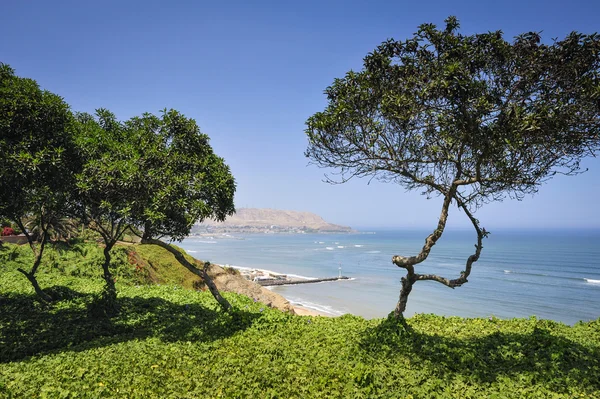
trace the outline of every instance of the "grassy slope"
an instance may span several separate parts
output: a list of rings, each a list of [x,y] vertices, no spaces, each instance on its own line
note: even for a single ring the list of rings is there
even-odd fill
[[[571,327],[550,321],[531,319],[498,320],[449,318],[421,314],[408,320],[414,332],[409,336],[387,320],[365,320],[358,317],[312,318],[287,315],[237,295],[225,294],[236,308],[235,315],[223,314],[209,293],[187,290],[175,285],[140,285],[134,268],[123,264],[117,267],[120,278],[117,282],[122,310],[119,316],[109,320],[93,316],[95,300],[102,287],[98,265],[92,265],[93,249],[53,253],[40,276],[40,284],[63,299],[50,309],[37,304],[27,280],[15,270],[25,254],[15,254],[10,248],[0,252],[0,397],[282,397],[415,397],[488,397],[505,398],[528,397],[600,397],[600,320]],[[71,265],[88,266],[83,272]],[[69,265],[58,267],[68,257]],[[125,252],[115,258],[128,259]]]
[[[181,286],[188,289],[192,289],[196,286],[201,285],[201,279],[181,266],[172,254],[165,250],[155,245],[136,245],[129,248],[129,261],[142,267],[146,276],[145,280],[151,282],[162,284],[173,284]],[[190,261],[194,258],[187,256]]]

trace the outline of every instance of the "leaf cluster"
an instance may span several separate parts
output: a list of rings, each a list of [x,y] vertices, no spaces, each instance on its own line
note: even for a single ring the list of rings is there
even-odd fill
[[[188,235],[193,224],[207,218],[223,220],[234,212],[233,197],[235,190],[235,181],[223,159],[214,154],[207,135],[201,133],[195,121],[174,110],[164,110],[160,117],[148,114],[127,121],[126,125],[132,137],[138,137],[143,146],[143,155],[140,161],[141,166],[149,178],[145,178],[143,192],[147,197],[138,196],[138,200],[145,201],[143,213],[137,215],[137,225],[144,229],[144,234],[149,237],[167,236],[179,241]]]
[[[0,155],[3,164],[0,170],[0,215],[14,220],[28,214],[49,215],[62,214],[68,203],[67,193],[74,187],[73,171],[78,165],[77,151],[73,139],[74,121],[68,106],[61,97],[41,89],[34,80],[18,77],[8,65],[0,63]]]
[[[187,118],[174,110],[165,110],[160,117],[151,114],[135,117],[125,122],[119,122],[111,112],[100,109],[95,117],[85,114],[77,115],[81,126],[77,141],[85,159],[83,170],[77,175],[78,196],[87,217],[101,225],[116,224],[120,233],[127,226],[133,226],[143,230],[148,237],[164,236],[180,239],[187,235],[192,225],[197,221],[208,217],[221,220],[234,211],[233,198],[235,183],[228,167],[221,158],[215,155],[210,146],[208,136],[201,133],[194,120]],[[114,235],[112,231],[105,229],[104,234]]]

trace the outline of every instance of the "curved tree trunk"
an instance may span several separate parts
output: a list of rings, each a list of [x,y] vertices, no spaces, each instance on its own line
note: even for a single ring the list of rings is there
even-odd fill
[[[105,289],[103,295],[105,301],[113,308],[116,304],[116,296],[117,298],[115,283],[114,279],[110,270],[111,255],[110,252],[114,246],[115,242],[108,242],[103,250],[105,259],[103,265],[103,277],[105,281]]]
[[[403,317],[403,313],[406,309],[408,298],[412,290],[413,285],[416,280],[414,278],[414,273],[408,272],[406,277],[402,277],[401,281],[402,285],[400,293],[399,299],[396,306],[394,311],[394,315],[397,319]]]
[[[33,273],[29,273],[26,271],[20,268],[16,269],[27,277],[27,278],[31,283],[36,293],[41,300],[46,303],[52,302],[53,299],[46,293],[42,290]]]
[[[405,257],[397,255],[392,257],[392,261],[396,266],[404,268],[407,272],[406,276],[402,278],[402,286],[398,302],[394,311],[394,316],[398,319],[404,320],[403,314],[406,309],[408,298],[412,290],[412,287],[417,280],[419,275],[415,273],[413,266],[426,260],[432,248],[442,235],[447,221],[449,208],[456,191],[456,187],[454,184],[445,195],[440,215],[436,229],[426,238],[425,243],[418,255],[409,257]]]
[[[209,290],[215,299],[225,311],[231,311],[232,308],[228,301],[223,297],[221,295],[219,291],[214,282],[208,273],[208,269],[210,266],[210,262],[205,262],[203,270],[203,279]]]
[[[46,228],[43,224],[43,218],[40,227],[42,231],[41,236],[41,241],[38,248],[32,237],[29,233],[20,219],[16,219],[17,224],[26,237],[29,245],[35,257],[32,269],[28,272],[21,268],[16,269],[26,276],[26,277],[31,283],[37,295],[42,301],[47,303],[52,302],[53,299],[41,289],[35,275],[41,263],[42,258],[47,241],[47,233]]]
[[[126,229],[127,225],[123,226],[124,222],[120,220],[111,219],[107,222],[106,226],[91,215],[87,217],[91,222],[90,228],[100,234],[104,241],[105,246],[103,251],[105,259],[102,266],[103,270],[103,278],[105,281],[105,287],[102,294],[102,307],[107,316],[112,316],[118,313],[119,307],[117,303],[117,295],[114,278],[110,270],[111,255],[111,251]]]
[[[151,244],[160,246],[173,254],[180,264],[193,273],[203,279],[212,295],[215,299],[225,311],[231,311],[232,307],[229,303],[220,293],[218,289],[208,274],[208,267],[210,266],[210,262],[205,262],[203,270],[197,268],[185,258],[183,254],[168,244],[160,240],[150,238],[142,238],[142,244]]]
[[[412,287],[416,281],[436,281],[453,289],[459,287],[468,282],[468,278],[471,272],[473,263],[477,262],[483,249],[482,240],[490,233],[483,229],[479,226],[479,222],[473,215],[456,191],[451,189],[445,198],[437,229],[427,238],[426,243],[419,255],[408,258],[398,256],[394,256],[393,261],[397,266],[407,269],[407,275],[402,278],[402,288],[400,294],[399,300],[395,309],[394,314],[397,319],[404,320],[403,316]],[[466,263],[465,270],[461,271],[460,276],[453,280],[434,274],[419,274],[414,272],[414,265],[423,261],[426,259],[432,247],[442,235],[447,219],[449,206],[453,198],[455,200],[459,208],[463,210],[471,222],[477,234],[476,252],[469,256]]]

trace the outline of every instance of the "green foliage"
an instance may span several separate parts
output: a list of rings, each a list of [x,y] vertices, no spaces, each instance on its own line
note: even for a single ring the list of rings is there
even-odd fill
[[[111,249],[127,230],[135,233],[139,230],[145,240],[165,236],[179,241],[189,234],[192,225],[197,221],[209,217],[221,220],[234,211],[233,198],[235,183],[227,164],[213,153],[208,137],[201,133],[194,120],[186,117],[174,110],[165,110],[160,118],[148,113],[121,124],[110,111],[99,109],[95,117],[85,114],[78,114],[78,144],[84,161],[82,172],[77,175],[77,184],[83,220],[103,237],[105,245],[104,279],[107,283],[107,302],[114,302],[115,292],[109,266]]]
[[[190,291],[175,285],[135,285],[126,276],[118,280],[120,314],[110,319],[98,317],[93,309],[103,289],[103,281],[97,277],[77,277],[66,269],[45,267],[39,279],[59,301],[50,307],[37,302],[29,284],[14,271],[17,266],[9,263],[0,269],[0,397],[120,397],[137,398],[190,397],[316,397],[509,398],[518,397],[545,398],[598,397],[600,393],[600,320],[568,326],[560,323],[532,318],[511,320],[447,318],[430,315],[418,315],[407,320],[410,330],[403,329],[394,319],[368,320],[348,315],[337,318],[302,317],[285,314],[236,294],[225,294],[235,309],[231,314],[221,310],[208,292]],[[65,260],[93,257],[93,244],[74,243],[73,249],[62,254]],[[155,250],[156,246],[138,246],[144,250]],[[61,247],[49,250],[59,256]],[[22,247],[10,246],[10,250],[19,252]]]
[[[182,267],[172,254],[160,247],[155,245],[137,245],[130,248],[130,262],[140,265],[146,276],[146,281],[161,284],[172,284],[184,287],[190,289],[195,289],[203,286],[203,283],[199,277]],[[188,255],[188,260],[193,261],[193,259]]]
[[[59,214],[64,211],[67,200],[71,193],[73,169],[78,165],[74,143],[72,139],[73,119],[68,106],[58,95],[42,90],[34,80],[18,77],[8,65],[0,63],[0,158],[3,162],[0,172],[0,217],[16,221],[28,215],[41,216]]]
[[[101,242],[102,240],[102,236],[96,231],[92,229],[86,228],[81,228],[81,230],[76,234],[77,238],[83,241],[94,241]]]
[[[233,198],[236,186],[235,181],[223,159],[214,154],[207,135],[202,133],[194,120],[174,110],[164,110],[160,117],[150,114],[146,114],[129,120],[125,124],[130,134],[139,144],[143,152],[143,156],[139,163],[147,177],[140,182],[142,186],[136,191],[136,202],[138,206],[132,213],[135,220],[134,224],[142,230],[145,238],[153,238],[165,236],[179,241],[188,235],[194,223],[208,218],[223,220],[234,212]]]
[[[83,205],[78,209],[81,213],[80,218],[101,235],[107,245],[112,246],[132,222],[131,215],[136,205],[136,196],[141,190],[142,181],[146,178],[145,172],[141,166],[142,149],[138,140],[129,133],[123,124],[118,121],[114,114],[104,109],[99,109],[95,118],[87,114],[78,114],[77,144],[82,158],[83,168],[76,176],[79,202]]]
[[[207,135],[201,133],[195,121],[186,117],[174,110],[165,110],[160,117],[148,113],[121,123],[110,111],[99,109],[95,117],[87,114],[79,114],[77,118],[79,123],[78,142],[84,161],[83,171],[76,176],[81,201],[84,205],[85,217],[99,233],[112,240],[120,238],[126,228],[130,225],[143,229],[147,238],[164,235],[177,239],[185,238],[194,222],[210,217],[221,221],[234,211],[233,198],[235,183],[228,167],[223,160],[214,154]]]
[[[146,240],[165,236],[179,241],[186,236],[195,222],[207,218],[221,220],[234,212],[233,197],[235,190],[235,181],[223,159],[214,154],[207,135],[201,133],[195,121],[174,110],[164,110],[160,118],[147,113],[122,124],[109,110],[99,108],[94,116],[80,112],[74,119],[67,105],[60,97],[40,89],[35,81],[17,77],[9,66],[0,63],[0,157],[6,163],[0,170],[0,218],[13,220],[26,234],[35,256],[30,272],[19,269],[31,282],[42,299],[50,301],[35,279],[50,233],[56,239],[68,240],[79,227],[90,228],[102,237],[105,246],[102,270],[106,284],[105,297],[107,306],[113,313],[118,310],[114,304],[116,297],[113,274],[110,267],[112,247],[129,231],[142,231]],[[40,242],[39,248],[35,243],[36,237]],[[213,293],[219,292],[211,285]]]
[[[73,240],[69,243],[59,242],[50,244],[46,247],[45,256],[42,262],[39,274],[48,277],[60,275],[64,276],[94,278],[101,274],[104,259],[103,248],[96,243],[88,243],[78,240]],[[114,276],[117,280],[124,280],[130,283],[145,283],[149,281],[140,273],[136,273],[136,269],[129,261],[129,247],[117,246],[114,250],[111,259],[111,268],[114,272]],[[26,247],[12,244],[5,244],[0,250],[0,261],[3,265],[3,269],[16,271],[17,268],[30,264],[35,256]]]
[[[190,289],[196,289],[203,288],[203,282],[197,276],[181,266],[172,254],[164,249],[154,245],[116,245],[112,252],[110,267],[117,282],[127,284],[164,284],[175,285]],[[83,277],[93,279],[101,275],[104,260],[103,247],[95,242],[86,242],[78,238],[67,242],[58,242],[49,244],[39,274],[47,276]],[[26,246],[6,244],[0,247],[0,262],[3,270],[15,271],[20,267],[31,263],[33,256]],[[191,262],[199,262],[187,254],[187,259]],[[182,249],[175,247],[183,253]]]

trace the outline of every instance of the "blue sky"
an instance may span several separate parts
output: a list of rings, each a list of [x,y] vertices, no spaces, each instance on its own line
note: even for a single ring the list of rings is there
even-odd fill
[[[403,2],[399,1],[160,1],[4,1],[0,15],[0,61],[10,64],[20,76],[35,78],[42,87],[63,96],[74,110],[91,112],[98,107],[110,108],[120,119],[172,107],[195,119],[209,137],[216,152],[227,160],[237,181],[236,206],[302,210],[318,213],[328,221],[359,227],[417,228],[434,226],[439,213],[440,199],[427,200],[417,193],[406,193],[402,187],[363,180],[332,186],[322,182],[323,170],[306,164],[304,121],[327,104],[322,90],[350,69],[361,69],[362,58],[386,38],[404,39],[412,35],[420,23],[431,22],[441,25],[448,15],[458,16],[464,34],[501,29],[508,39],[525,31],[543,31],[544,40],[560,37],[573,30],[589,33],[599,31],[600,1],[454,1]],[[597,211],[600,194],[600,159],[588,159],[584,164],[590,171],[574,178],[558,177],[542,187],[537,195],[520,202],[510,200],[485,206],[476,213],[484,226],[492,232],[495,228],[600,227],[600,215]],[[469,226],[465,216],[455,211],[450,214],[449,226],[458,228]]]

